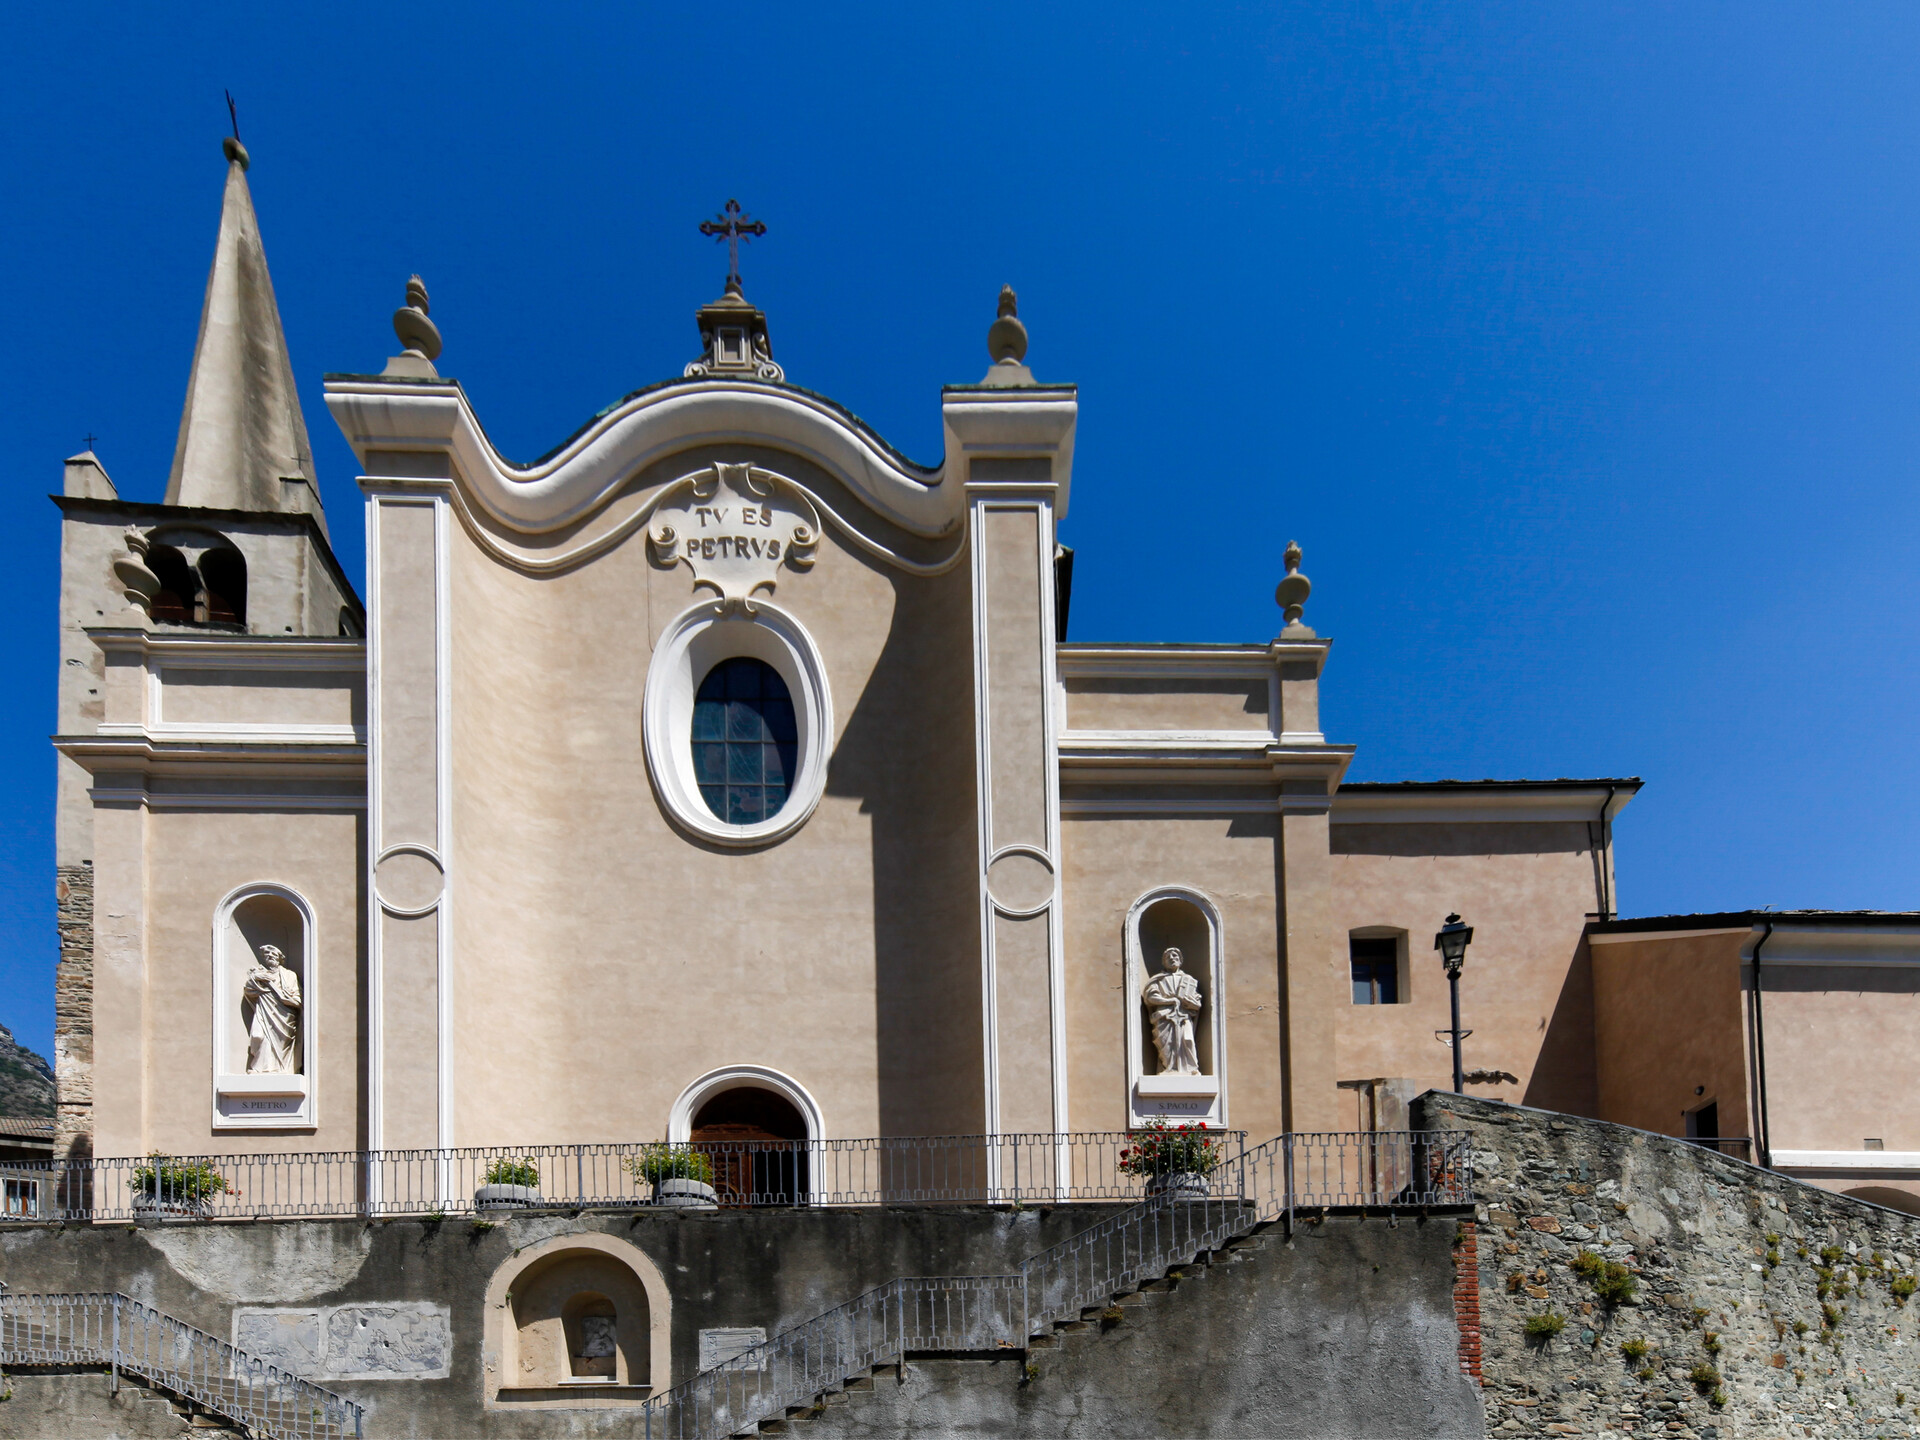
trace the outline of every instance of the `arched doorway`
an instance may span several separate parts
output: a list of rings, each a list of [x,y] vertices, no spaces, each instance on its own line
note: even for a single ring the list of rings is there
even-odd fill
[[[776,1091],[752,1086],[735,1086],[709,1096],[692,1117],[690,1142],[713,1159],[715,1189],[723,1206],[800,1204],[808,1193],[808,1125],[797,1106]]]

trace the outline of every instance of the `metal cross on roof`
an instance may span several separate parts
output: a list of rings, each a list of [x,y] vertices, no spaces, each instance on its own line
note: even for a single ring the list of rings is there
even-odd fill
[[[740,242],[766,234],[765,224],[745,214],[736,200],[729,198],[721,215],[700,225],[701,233],[726,242],[729,248],[729,264],[728,283],[730,287],[739,288],[738,254]]]

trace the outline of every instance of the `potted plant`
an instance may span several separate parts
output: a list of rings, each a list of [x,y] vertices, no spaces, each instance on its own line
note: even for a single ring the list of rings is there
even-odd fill
[[[523,1208],[542,1204],[539,1170],[532,1157],[517,1160],[501,1157],[492,1161],[485,1172],[483,1184],[475,1191],[474,1202],[477,1210]]]
[[[1119,1163],[1122,1171],[1147,1178],[1146,1192],[1150,1196],[1168,1195],[1177,1200],[1204,1200],[1211,1196],[1208,1176],[1220,1161],[1221,1142],[1207,1136],[1205,1124],[1183,1124],[1170,1128],[1163,1119],[1157,1119],[1132,1133],[1132,1144],[1120,1152]]]
[[[230,1190],[227,1180],[207,1160],[173,1160],[158,1152],[151,1152],[148,1163],[134,1168],[130,1179],[134,1193],[133,1207],[137,1218],[167,1220],[206,1219],[209,1213],[209,1198]]]
[[[660,1142],[647,1146],[624,1162],[626,1167],[636,1180],[648,1182],[653,1186],[653,1204],[677,1208],[717,1209],[717,1194],[712,1183],[714,1173],[712,1157],[685,1144]]]

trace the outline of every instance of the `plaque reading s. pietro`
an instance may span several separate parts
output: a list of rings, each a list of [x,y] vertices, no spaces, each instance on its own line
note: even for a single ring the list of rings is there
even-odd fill
[[[655,563],[669,567],[684,561],[693,572],[696,584],[710,586],[720,595],[717,608],[723,612],[739,607],[751,613],[754,594],[774,589],[782,565],[803,571],[814,564],[820,537],[819,519],[810,501],[792,483],[771,472],[743,464],[721,464],[676,483],[662,497],[648,528]]]

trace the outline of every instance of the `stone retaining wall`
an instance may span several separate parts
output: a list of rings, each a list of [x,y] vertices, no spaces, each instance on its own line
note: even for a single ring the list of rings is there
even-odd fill
[[[1478,1248],[1480,1346],[1491,1435],[1655,1435],[1719,1440],[1792,1436],[1906,1436],[1920,1433],[1920,1303],[1910,1299],[1920,1256],[1920,1220],[1777,1176],[1681,1141],[1593,1121],[1433,1093],[1421,1101],[1427,1126],[1473,1131],[1480,1206]],[[1626,1298],[1609,1304],[1607,1263]]]

